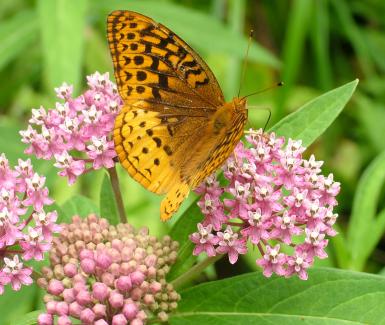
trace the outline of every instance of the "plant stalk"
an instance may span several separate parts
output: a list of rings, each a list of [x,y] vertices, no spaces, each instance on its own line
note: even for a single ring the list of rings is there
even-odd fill
[[[215,256],[209,257],[202,261],[198,263],[189,270],[171,282],[175,290],[176,289],[182,286],[186,283],[192,280],[198,275],[205,269],[212,264],[213,264],[224,256],[223,254],[220,254]]]
[[[113,167],[108,169],[109,174],[112,187],[115,197],[119,214],[120,221],[123,223],[127,223],[127,217],[125,211],[121,192],[119,182],[115,165]]]

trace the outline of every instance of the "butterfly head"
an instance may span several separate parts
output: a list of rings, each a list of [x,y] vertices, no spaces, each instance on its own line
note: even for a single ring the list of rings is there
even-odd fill
[[[246,111],[246,106],[247,102],[246,101],[248,100],[244,97],[235,97],[232,102],[233,104],[234,111],[239,113],[240,112]]]

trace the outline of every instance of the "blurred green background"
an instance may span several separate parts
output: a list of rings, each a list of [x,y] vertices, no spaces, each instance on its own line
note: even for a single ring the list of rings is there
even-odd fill
[[[182,0],[178,1],[115,0],[1,0],[0,11],[0,152],[5,152],[12,163],[25,156],[18,131],[26,128],[32,109],[41,106],[53,108],[56,100],[53,89],[65,81],[74,85],[75,95],[79,95],[86,87],[85,76],[94,72],[112,71],[105,31],[107,14],[114,9],[127,9],[141,12],[164,24],[187,41],[205,59],[216,75],[228,101],[238,93],[249,30],[254,29],[254,41],[249,54],[246,74],[241,93],[245,94],[262,89],[282,80],[286,85],[249,98],[249,106],[256,106],[250,112],[249,127],[262,128],[268,116],[267,108],[273,113],[270,126],[314,97],[356,78],[361,79],[358,89],[343,113],[306,153],[315,153],[318,160],[325,160],[324,173],[333,172],[342,185],[338,209],[340,234],[330,245],[330,259],[326,262],[331,266],[380,273],[385,264],[385,246],[382,236],[385,226],[384,194],[385,160],[385,7],[384,0],[292,0]],[[131,222],[137,225],[148,225],[155,234],[165,234],[171,225],[159,222],[159,198],[143,189],[119,169],[127,213]],[[52,196],[63,209],[72,210],[65,202],[74,195],[82,195],[89,198],[98,209],[100,187],[105,173],[101,171],[84,176],[73,187],[68,187],[66,181],[57,176],[51,162],[35,161],[36,170],[46,175]],[[223,273],[254,269],[254,261],[249,256],[235,268],[229,268],[224,261],[221,269]],[[191,195],[184,208],[193,200]]]

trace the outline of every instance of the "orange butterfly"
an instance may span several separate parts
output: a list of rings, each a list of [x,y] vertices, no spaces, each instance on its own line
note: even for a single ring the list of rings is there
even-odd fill
[[[176,212],[191,188],[195,187],[225,162],[240,139],[247,119],[246,99],[237,97],[227,104],[214,74],[198,54],[181,39],[166,27],[141,14],[130,11],[114,11],[108,17],[108,40],[114,66],[115,76],[120,95],[124,101],[124,105],[115,122],[114,135],[115,148],[122,165],[135,180],[154,193],[167,195],[162,201],[160,211],[162,220],[167,220]]]

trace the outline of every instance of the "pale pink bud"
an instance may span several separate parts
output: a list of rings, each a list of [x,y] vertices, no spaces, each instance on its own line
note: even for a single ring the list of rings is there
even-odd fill
[[[150,267],[149,266],[148,271],[147,273],[149,277],[155,277],[156,275],[157,270],[156,269],[155,267]]]
[[[126,325],[127,323],[127,319],[125,318],[123,314],[118,314],[114,316],[112,320],[112,325]]]
[[[56,306],[56,311],[58,315],[67,315],[69,310],[69,307],[67,303],[65,302],[58,302]]]
[[[84,249],[80,252],[79,256],[81,260],[82,259],[88,258],[92,259],[94,258],[94,254],[91,250],[85,249]]]
[[[92,300],[91,296],[89,292],[85,290],[83,290],[79,292],[76,297],[76,300],[79,304],[84,306],[89,304]]]
[[[132,284],[139,286],[144,280],[145,279],[145,275],[141,272],[140,271],[136,271],[132,273],[131,272],[130,277]]]
[[[144,323],[141,319],[137,318],[133,320],[130,322],[130,325],[143,325]]]
[[[152,293],[156,293],[160,291],[162,287],[162,285],[158,282],[152,282],[150,285],[150,289]]]
[[[138,312],[138,308],[136,304],[132,303],[126,303],[124,306],[122,311],[127,320],[131,320],[134,319]]]
[[[84,308],[84,307],[79,304],[75,301],[76,302],[72,302],[69,306],[69,315],[75,317],[79,317],[81,312]]]
[[[95,314],[94,313],[90,308],[85,308],[80,314],[80,319],[83,323],[88,324],[92,324],[95,318]]]
[[[111,265],[112,261],[111,257],[106,253],[102,252],[101,252],[97,254],[96,261],[96,265],[102,269],[105,270]]]
[[[137,287],[138,288],[135,288],[131,291],[131,295],[130,295],[132,299],[136,301],[140,299],[143,293],[141,289]]]
[[[92,287],[92,294],[94,298],[101,302],[107,299],[109,293],[108,291],[108,287],[106,284],[99,282],[95,282]]]
[[[95,261],[92,259],[86,258],[81,260],[80,264],[83,271],[88,274],[93,274],[95,273],[96,265]]]
[[[46,303],[46,307],[47,313],[52,314],[56,314],[56,308],[57,302],[55,301],[50,301]]]
[[[114,284],[115,277],[112,274],[108,273],[103,273],[105,274],[102,274],[101,278],[104,284],[105,283],[107,286],[112,287]]]
[[[67,263],[64,267],[64,274],[68,277],[72,278],[73,277],[77,274],[77,268],[75,264],[71,263]]]
[[[115,276],[116,277],[118,277],[120,274],[120,265],[117,263],[112,263],[109,268],[109,272]]]
[[[167,313],[163,311],[159,312],[157,316],[158,316],[159,320],[162,322],[167,322],[169,318]]]
[[[38,325],[53,325],[53,317],[52,315],[47,313],[43,313],[38,316]]]
[[[116,282],[116,287],[120,292],[124,293],[129,291],[132,287],[132,285],[131,280],[129,276],[121,276]]]
[[[73,288],[69,288],[71,289],[64,289],[63,294],[63,299],[66,301],[64,302],[70,303],[74,301],[75,299],[75,293]]]
[[[94,305],[92,309],[95,314],[97,318],[104,317],[106,316],[106,305],[100,304],[98,303]]]
[[[111,246],[120,252],[123,249],[124,245],[122,241],[118,239],[113,239],[111,243]]]
[[[96,325],[109,325],[105,320],[101,319],[97,321],[93,324]]]
[[[49,283],[47,291],[52,294],[58,296],[56,295],[60,295],[63,292],[64,288],[64,286],[62,282],[58,280],[54,279],[52,279]]]
[[[115,308],[121,308],[123,306],[124,302],[124,296],[119,293],[115,292],[111,292],[109,297],[109,301],[112,307]]]
[[[66,315],[63,315],[58,318],[57,325],[71,325],[73,324],[70,318]]]
[[[153,266],[155,266],[157,261],[157,256],[153,254],[148,256],[145,259],[145,263],[148,267]]]
[[[154,296],[150,294],[146,294],[143,299],[144,303],[148,305],[150,305],[154,303],[155,301]]]

